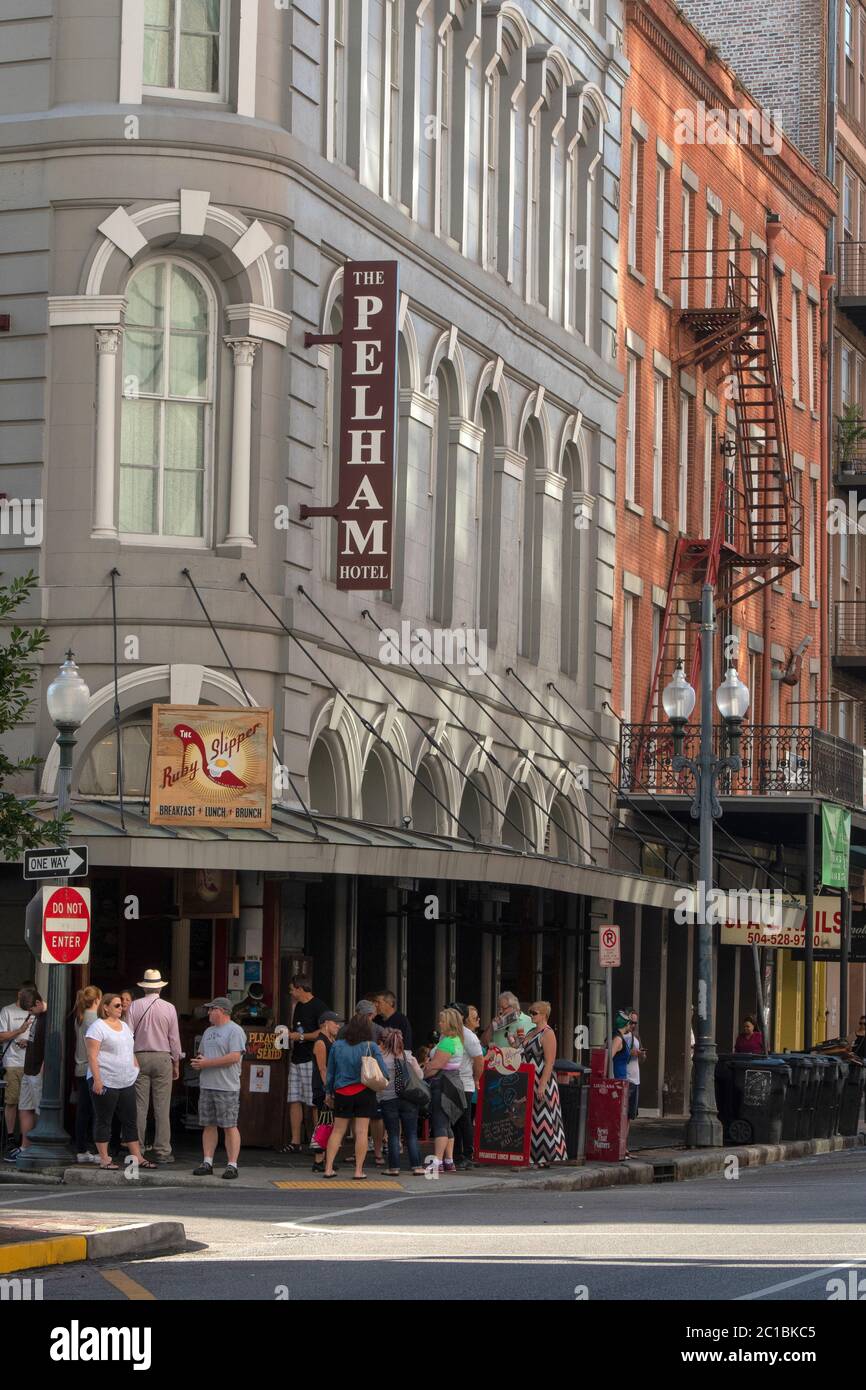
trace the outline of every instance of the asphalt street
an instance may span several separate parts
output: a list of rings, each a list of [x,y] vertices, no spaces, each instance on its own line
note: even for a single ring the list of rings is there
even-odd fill
[[[419,1196],[249,1189],[170,1190],[57,1190],[3,1186],[0,1209],[91,1213],[123,1222],[169,1216],[184,1220],[190,1248],[181,1254],[102,1265],[77,1265],[44,1272],[44,1300],[301,1300],[454,1297],[525,1297],[548,1300],[622,1300],[624,1286],[633,1300],[727,1299],[797,1301],[826,1300],[831,1279],[866,1278],[866,1151],[861,1149],[741,1172],[736,1180],[717,1176],[680,1183],[569,1193],[450,1194],[444,1181]]]

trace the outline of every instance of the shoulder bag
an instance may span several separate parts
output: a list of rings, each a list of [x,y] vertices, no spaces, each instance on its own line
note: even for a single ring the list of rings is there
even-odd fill
[[[360,1080],[367,1087],[377,1093],[387,1088],[388,1084],[388,1079],[383,1073],[368,1044],[368,1053],[361,1058],[361,1065]]]

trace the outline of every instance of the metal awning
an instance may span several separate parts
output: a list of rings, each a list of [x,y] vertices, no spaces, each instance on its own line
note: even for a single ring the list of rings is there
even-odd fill
[[[87,843],[91,867],[182,869],[213,868],[258,871],[280,876],[309,873],[452,880],[532,887],[661,908],[674,908],[676,889],[686,886],[654,877],[589,865],[577,865],[543,855],[523,853],[502,845],[486,846],[459,839],[371,824],[338,817],[314,816],[314,824],[302,812],[274,806],[271,830],[255,829],[225,831],[213,826],[172,828],[149,825],[146,804],[124,802],[125,831],[116,801],[75,798],[71,810],[70,841]],[[44,798],[36,802],[33,813],[46,821],[56,815],[56,800]]]

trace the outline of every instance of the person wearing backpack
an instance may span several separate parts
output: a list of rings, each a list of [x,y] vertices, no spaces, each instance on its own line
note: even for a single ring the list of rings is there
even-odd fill
[[[631,1060],[633,1051],[637,1055],[631,1030],[631,1024],[627,1013],[620,1011],[616,1015],[614,1022],[614,1032],[612,1042],[612,1066],[614,1079],[622,1081],[628,1084],[628,1067]],[[625,1157],[629,1158],[630,1154],[626,1152]]]
[[[401,1125],[412,1173],[421,1176],[425,1175],[418,1139],[418,1106],[403,1098],[401,1080],[409,1069],[420,1080],[423,1074],[411,1052],[405,1048],[401,1030],[386,1028],[380,1036],[379,1045],[384,1056],[388,1085],[380,1094],[379,1103],[387,1134],[388,1165],[384,1172],[390,1176],[399,1176],[400,1142]]]
[[[354,1121],[355,1155],[355,1180],[367,1180],[363,1168],[367,1153],[370,1121],[376,1114],[379,1094],[387,1084],[387,1071],[384,1057],[379,1047],[373,1040],[372,1015],[358,1013],[351,1018],[339,1038],[334,1042],[328,1057],[325,1104],[334,1112],[334,1127],[327,1146],[323,1179],[335,1179],[334,1163],[350,1120]],[[373,1061],[379,1065],[379,1078],[365,1077],[364,1073],[374,1069],[368,1065]]]

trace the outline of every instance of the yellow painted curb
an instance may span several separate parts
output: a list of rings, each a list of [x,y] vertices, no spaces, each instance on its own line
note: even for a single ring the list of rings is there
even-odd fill
[[[329,1182],[328,1188],[323,1188],[323,1182],[320,1180],[274,1181],[273,1186],[279,1189],[301,1190],[308,1191],[352,1190],[399,1191],[403,1190],[400,1183],[396,1181],[379,1181],[369,1180],[360,1184],[353,1180],[335,1181]]]
[[[87,1259],[87,1237],[82,1235],[70,1235],[27,1242],[23,1242],[0,1246],[0,1273],[5,1274],[25,1269],[57,1265]]]

